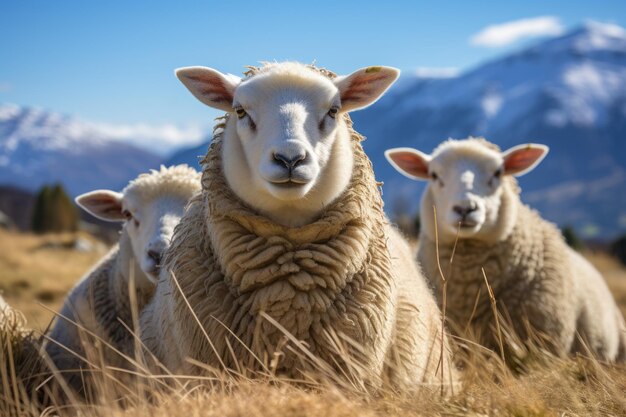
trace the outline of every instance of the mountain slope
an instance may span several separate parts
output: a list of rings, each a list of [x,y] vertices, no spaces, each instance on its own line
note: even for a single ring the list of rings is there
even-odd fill
[[[169,166],[173,165],[186,164],[198,170],[201,169],[199,161],[207,152],[208,147],[210,143],[210,139],[205,142],[197,146],[190,148],[185,148],[180,150],[176,152],[167,159],[164,165]]]
[[[541,211],[544,216],[560,225],[570,224],[587,237],[611,237],[626,231],[626,31],[618,26],[595,23],[589,23],[560,37],[548,40],[456,76],[444,78],[426,78],[422,76],[405,76],[379,102],[367,109],[352,114],[356,129],[368,137],[363,146],[373,162],[377,178],[385,183],[383,187],[387,211],[391,213],[400,207],[416,210],[424,183],[409,180],[397,173],[384,158],[384,150],[390,147],[409,146],[429,152],[440,142],[450,137],[485,136],[505,149],[523,142],[537,142],[549,144],[551,150],[546,160],[534,171],[520,178],[524,200]],[[198,167],[198,157],[206,152],[208,142],[194,148],[180,151],[168,162],[183,163]]]
[[[373,161],[378,179],[385,181],[384,196],[389,209],[411,196],[412,207],[416,207],[423,185],[400,176],[385,160],[383,153],[387,147],[410,146],[429,152],[440,142],[450,137],[485,136],[505,149],[516,144],[533,141],[549,144],[551,151],[549,156],[535,171],[519,179],[524,191],[523,199],[539,209],[546,217],[560,224],[571,224],[588,236],[612,236],[626,230],[626,32],[618,26],[590,23],[561,37],[549,40],[498,60],[488,63],[454,78],[430,79],[417,78],[392,91],[372,107],[354,114],[355,127],[369,138],[363,145]]]
[[[157,168],[160,161],[159,157],[145,150],[114,140],[93,127],[78,120],[37,109],[23,108],[13,105],[0,105],[0,184],[8,184],[33,191],[47,183],[62,182],[71,195],[75,195],[98,188],[108,188],[119,189],[138,174],[152,168]]]

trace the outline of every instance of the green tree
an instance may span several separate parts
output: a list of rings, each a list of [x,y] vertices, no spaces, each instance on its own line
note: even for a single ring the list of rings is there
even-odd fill
[[[73,203],[70,198],[66,193],[61,184],[57,184],[52,188],[51,195],[51,199],[50,216],[52,220],[51,231],[57,232],[70,231],[76,231],[78,222],[78,213]]]
[[[626,265],[626,235],[622,235],[622,236],[616,239],[611,245],[610,249],[612,254],[618,258],[622,264]]]
[[[51,190],[49,186],[46,185],[41,188],[37,194],[36,199],[35,205],[33,213],[32,224],[32,228],[34,232],[39,233],[43,233],[47,231],[49,227],[49,219],[47,215],[49,211]]]
[[[45,186],[38,192],[36,200],[32,223],[33,230],[37,233],[72,231],[76,231],[78,224],[78,211],[70,198],[60,184],[57,184],[52,187]]]
[[[414,216],[413,223],[413,228],[415,235],[415,236],[419,236],[419,235],[421,228],[421,224],[420,213],[419,209],[418,209]]]
[[[582,251],[585,247],[584,243],[578,236],[573,227],[569,226],[564,226],[561,231],[564,238],[567,244],[572,248],[577,251]]]

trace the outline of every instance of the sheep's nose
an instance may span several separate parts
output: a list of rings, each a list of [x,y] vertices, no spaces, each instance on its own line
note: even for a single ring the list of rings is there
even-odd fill
[[[148,250],[147,255],[148,257],[154,261],[156,266],[160,266],[161,265],[162,257],[162,252],[154,250]]]
[[[274,161],[279,164],[285,166],[288,170],[292,170],[306,159],[306,153],[300,153],[293,156],[287,156],[283,154],[278,153],[274,153],[273,156]]]
[[[477,205],[475,202],[471,202],[467,205],[456,205],[453,207],[453,211],[458,214],[463,218],[464,218],[469,214],[477,210]]]

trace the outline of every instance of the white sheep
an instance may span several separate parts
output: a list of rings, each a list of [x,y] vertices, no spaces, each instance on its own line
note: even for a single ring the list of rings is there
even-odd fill
[[[151,171],[131,181],[121,193],[107,190],[93,191],[76,197],[76,204],[97,218],[108,221],[125,221],[119,241],[103,259],[75,285],[69,294],[50,334],[46,349],[56,366],[62,371],[75,370],[85,366],[80,357],[86,354],[85,344],[96,342],[79,328],[76,324],[95,334],[101,340],[96,343],[104,348],[109,344],[127,354],[133,346],[133,336],[121,322],[133,329],[131,303],[129,294],[130,279],[134,279],[136,307],[140,311],[154,291],[163,253],[169,246],[174,228],[179,221],[190,198],[200,190],[200,174],[185,164]],[[108,364],[119,364],[123,359],[112,350],[105,348],[105,359]],[[69,378],[76,388],[81,382],[81,374],[68,372]]]
[[[494,320],[482,268],[493,290],[499,310],[525,343],[531,336],[558,355],[590,350],[597,357],[607,360],[625,359],[626,331],[623,318],[601,275],[579,254],[568,247],[557,228],[520,201],[520,191],[515,178],[534,169],[549,151],[545,145],[527,144],[514,147],[502,153],[495,145],[481,138],[443,142],[431,156],[407,147],[387,150],[386,157],[397,170],[410,178],[429,181],[422,197],[420,214],[421,226],[418,258],[427,275],[437,287],[442,282],[437,266],[435,238],[435,227],[438,231],[440,263],[446,272],[458,232],[459,239],[449,273],[447,291],[447,314],[459,330],[468,325],[485,344],[493,348],[498,346],[498,335],[493,332]],[[437,217],[435,223],[433,206]]]
[[[251,70],[243,80],[202,66],[177,70],[178,79],[203,103],[228,112],[203,162],[202,194],[194,198],[176,230],[155,295],[141,314],[142,342],[172,371],[194,374],[204,369],[187,360],[192,359],[217,369],[271,372],[296,378],[309,371],[330,370],[366,386],[378,385],[386,377],[393,385],[414,388],[448,383],[454,372],[449,360],[446,337],[442,332],[439,310],[406,244],[385,218],[379,187],[370,163],[360,144],[362,137],[353,130],[347,113],[375,102],[399,75],[396,69],[373,66],[336,79],[331,72],[297,63],[275,63]],[[444,361],[435,376],[440,356]]]

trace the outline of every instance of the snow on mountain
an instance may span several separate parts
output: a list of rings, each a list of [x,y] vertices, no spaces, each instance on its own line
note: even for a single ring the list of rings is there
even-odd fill
[[[198,170],[202,169],[201,168],[200,163],[201,158],[207,153],[208,147],[210,143],[210,139],[197,146],[189,148],[184,148],[175,153],[168,158],[164,164],[167,166],[183,164],[186,164]]]
[[[546,143],[551,147],[551,153],[537,170],[519,179],[524,191],[523,197],[550,219],[560,224],[571,224],[590,235],[612,236],[626,230],[626,31],[618,26],[591,22],[560,37],[554,38],[485,64],[455,77],[426,79],[416,76],[413,83],[406,81],[370,108],[353,114],[356,128],[370,138],[363,144],[373,161],[378,179],[385,181],[384,196],[389,209],[410,194],[410,202],[416,207],[423,184],[409,181],[395,172],[385,160],[383,153],[386,148],[394,146],[411,146],[430,152],[438,143],[450,137],[484,136],[504,148],[530,141]]]
[[[383,194],[389,214],[402,205],[416,211],[424,183],[409,180],[397,173],[385,160],[383,152],[389,147],[410,146],[429,152],[440,142],[450,137],[484,136],[504,149],[525,142],[539,142],[549,144],[551,151],[546,160],[534,171],[519,179],[523,190],[522,198],[541,211],[544,216],[560,225],[570,224],[587,236],[612,237],[626,231],[626,31],[619,26],[590,22],[566,34],[547,40],[462,73],[452,70],[420,70],[404,75],[380,101],[369,108],[352,114],[356,130],[367,136],[364,146],[373,162],[377,178],[384,181]],[[180,151],[169,161],[198,167],[198,156],[205,154],[208,142],[197,147]]]
[[[73,196],[97,188],[108,188],[119,189],[135,176],[151,168],[157,168],[161,158],[152,153],[114,139],[92,125],[72,118],[38,109],[24,108],[9,104],[0,105],[0,184],[7,184],[34,191],[44,184],[61,182]]]

